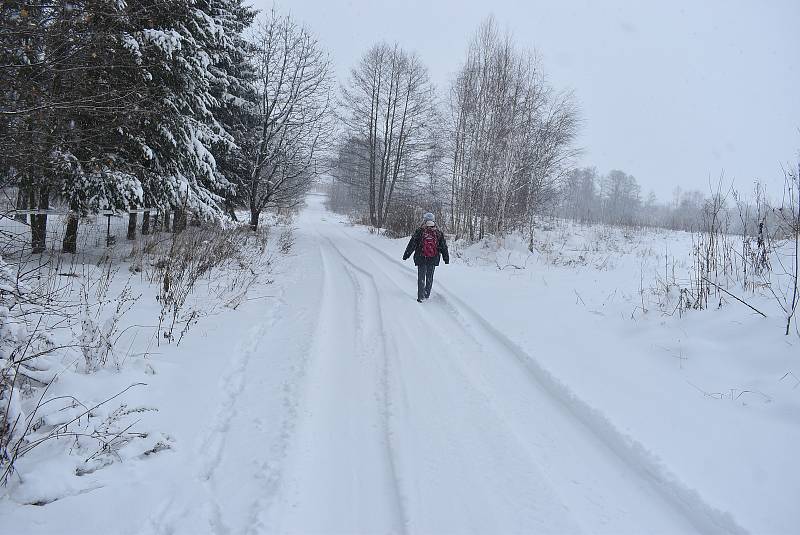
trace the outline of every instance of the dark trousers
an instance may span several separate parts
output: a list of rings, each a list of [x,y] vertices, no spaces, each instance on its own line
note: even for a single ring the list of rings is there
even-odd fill
[[[418,299],[429,298],[432,287],[435,268],[436,267],[433,263],[427,264],[423,263],[418,266]]]

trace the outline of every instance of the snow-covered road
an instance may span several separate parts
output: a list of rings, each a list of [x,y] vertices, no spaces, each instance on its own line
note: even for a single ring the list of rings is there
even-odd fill
[[[323,209],[321,199],[313,196],[298,222],[298,240],[291,281],[284,289],[282,302],[269,317],[255,318],[250,338],[234,350],[218,390],[217,413],[200,436],[193,482],[173,481],[172,499],[162,505],[149,526],[155,533],[382,533],[399,532],[422,533],[651,533],[736,532],[740,529],[725,516],[705,507],[692,493],[675,484],[630,443],[535,365],[535,361],[481,318],[479,306],[466,304],[447,291],[447,266],[439,267],[433,298],[422,304],[416,303],[414,267],[384,253]]]
[[[275,264],[276,283],[262,286],[238,307],[202,321],[179,347],[169,347],[152,361],[155,371],[150,375],[145,399],[159,410],[148,412],[147,426],[169,433],[170,449],[154,456],[143,455],[82,477],[60,472],[54,484],[29,479],[25,489],[44,489],[55,498],[42,508],[20,493],[18,503],[0,502],[1,526],[25,526],[24,533],[220,534],[301,533],[745,533],[732,517],[711,507],[644,446],[575,394],[582,385],[558,381],[542,364],[545,348],[518,345],[503,327],[513,311],[531,313],[528,324],[532,333],[556,320],[533,315],[549,313],[546,304],[505,310],[492,304],[479,269],[440,265],[430,301],[416,303],[416,272],[411,262],[401,262],[402,243],[372,237],[324,209],[324,198],[313,194],[297,220],[293,253]],[[588,342],[563,347],[592,347]],[[448,291],[449,281],[462,292]]]

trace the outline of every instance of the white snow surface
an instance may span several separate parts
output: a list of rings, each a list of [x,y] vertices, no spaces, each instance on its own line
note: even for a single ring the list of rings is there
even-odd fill
[[[135,395],[159,411],[146,415],[148,427],[168,433],[172,449],[116,464],[80,477],[43,469],[0,499],[0,533],[185,534],[344,533],[799,533],[800,469],[795,455],[800,439],[799,339],[780,335],[780,319],[765,320],[733,305],[677,318],[654,312],[632,316],[645,260],[633,250],[686,246],[678,236],[655,238],[596,265],[582,256],[578,265],[521,253],[523,246],[494,251],[481,244],[467,248],[451,243],[452,264],[438,267],[431,300],[417,304],[415,267],[400,260],[406,242],[373,235],[324,210],[322,196],[312,195],[297,222],[297,245],[259,297],[198,324],[178,348],[169,346],[149,360],[156,372]],[[43,506],[25,505],[55,485],[62,497]],[[136,369],[107,374],[112,383],[125,384]]]

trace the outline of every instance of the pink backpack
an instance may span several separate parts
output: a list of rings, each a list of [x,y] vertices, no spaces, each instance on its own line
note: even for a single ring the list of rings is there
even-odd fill
[[[438,252],[438,239],[439,241],[438,231],[433,227],[424,227],[422,234],[422,255],[427,258],[432,258],[436,256]]]

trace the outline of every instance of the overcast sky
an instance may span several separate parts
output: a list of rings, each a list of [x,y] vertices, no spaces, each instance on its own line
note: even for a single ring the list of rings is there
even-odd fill
[[[359,0],[281,0],[276,5],[310,27],[330,53],[340,80],[344,80],[363,52],[376,41],[387,40],[419,53],[443,97],[462,60],[469,39],[484,17],[493,14],[501,26],[511,31],[520,46],[537,50],[553,86],[574,89],[585,121],[578,143],[585,151],[581,164],[596,166],[601,173],[617,167],[637,177],[646,195],[652,188],[661,200],[667,200],[675,187],[708,190],[709,177],[717,178],[722,171],[744,191],[758,177],[769,184],[776,197],[782,184],[781,163],[797,162],[800,148],[800,0],[672,0],[668,1],[580,0],[407,1]],[[272,0],[252,0],[257,7],[267,11],[272,5]]]

